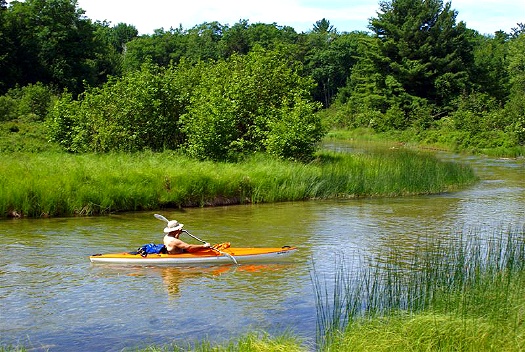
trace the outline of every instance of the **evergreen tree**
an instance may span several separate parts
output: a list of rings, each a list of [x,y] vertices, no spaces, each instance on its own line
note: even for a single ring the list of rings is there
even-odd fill
[[[470,85],[468,69],[472,63],[472,45],[468,38],[466,25],[462,22],[456,24],[457,12],[451,9],[450,3],[443,4],[442,0],[393,0],[380,2],[380,10],[377,18],[371,19],[369,28],[373,31],[379,40],[380,58],[372,60],[378,73],[384,78],[381,84],[395,96],[402,97],[398,103],[402,110],[408,111],[415,98],[421,98],[439,110],[448,110],[452,101]]]
[[[313,27],[312,32],[324,34],[329,33],[335,33],[336,29],[331,25],[329,21],[324,18],[318,21],[317,21]]]

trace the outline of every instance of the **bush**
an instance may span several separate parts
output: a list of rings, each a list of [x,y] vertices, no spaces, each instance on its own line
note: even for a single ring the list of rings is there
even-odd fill
[[[39,82],[35,84],[30,84],[21,88],[11,88],[5,96],[0,96],[0,121],[9,121],[19,118],[23,118],[29,121],[43,121],[48,113],[55,99],[55,96],[50,88],[43,85],[43,84]]]
[[[300,77],[290,62],[276,52],[266,52],[257,50],[245,55],[232,55],[229,59],[197,68],[204,70],[200,83],[194,92],[195,96],[185,115],[181,117],[183,131],[187,137],[186,150],[190,155],[200,159],[223,160],[234,160],[245,154],[251,154],[257,152],[269,152],[280,157],[303,159],[306,153],[312,155],[320,133],[320,118],[314,114],[317,106],[309,101],[309,91],[314,86],[310,79]],[[284,142],[276,142],[280,137]],[[301,130],[300,134],[292,132]]]
[[[20,89],[20,97],[18,103],[18,112],[19,116],[30,116],[32,120],[39,121],[43,121],[48,113],[55,97],[50,88],[43,85],[43,84],[39,82],[35,84],[30,84]]]
[[[292,63],[277,52],[254,51],[246,55],[232,55],[229,59],[207,63],[201,62],[191,66],[184,61],[175,67],[161,69],[151,64],[145,64],[139,72],[130,73],[119,80],[112,80],[102,87],[85,92],[79,101],[73,101],[70,96],[64,96],[55,106],[50,116],[51,138],[70,151],[79,152],[138,151],[148,149],[155,151],[166,149],[181,149],[197,159],[230,161],[239,160],[243,155],[266,151],[284,158],[307,159],[312,156],[318,141],[324,133],[319,117],[315,113],[319,106],[309,100],[313,83],[311,79],[299,76]]]
[[[15,100],[11,97],[9,96],[0,96],[0,121],[8,121],[12,120],[16,118],[16,110],[17,104]]]
[[[184,84],[176,85],[176,77],[169,75],[150,64],[144,64],[141,71],[131,73],[118,80],[111,80],[101,88],[95,88],[84,93],[79,101],[73,101],[71,95],[65,95],[55,106],[51,113],[49,122],[51,134],[51,139],[59,143],[68,151],[79,152],[137,151],[148,149],[159,151],[165,148],[174,149],[178,146],[181,140],[179,134],[178,119],[184,108],[178,101],[179,97],[183,95],[177,89]]]
[[[297,102],[291,106],[285,102],[280,110],[280,118],[272,124],[266,142],[267,153],[286,159],[308,161],[312,158],[318,143],[325,133],[325,129],[322,125],[320,120],[313,112],[319,105],[301,100],[297,98]]]

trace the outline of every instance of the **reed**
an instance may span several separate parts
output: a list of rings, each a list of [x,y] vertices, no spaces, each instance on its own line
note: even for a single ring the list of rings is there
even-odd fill
[[[313,276],[318,314],[318,342],[320,350],[341,351],[417,351],[440,350],[469,351],[519,351],[525,347],[525,328],[523,321],[525,306],[525,224],[520,227],[497,229],[488,239],[475,232],[463,234],[450,241],[421,241],[419,248],[410,256],[392,251],[370,259],[369,263],[375,263],[354,271],[339,262],[333,284],[324,283],[318,276]]]
[[[277,160],[264,156],[255,156],[240,163],[199,162],[173,152],[157,153],[147,152],[132,154],[82,154],[44,153],[34,154],[14,153],[1,155],[0,176],[0,217],[20,215],[34,217],[106,214],[111,212],[156,209],[167,207],[183,207],[306,200],[322,198],[388,196],[437,193],[455,189],[477,181],[472,169],[459,164],[441,161],[429,154],[398,150],[388,150],[357,154],[347,154],[331,152],[320,152],[315,161],[308,164]]]

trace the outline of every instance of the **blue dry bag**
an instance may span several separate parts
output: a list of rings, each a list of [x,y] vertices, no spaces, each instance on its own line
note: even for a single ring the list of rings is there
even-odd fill
[[[148,255],[149,254],[153,254],[166,253],[166,250],[164,245],[162,244],[158,244],[150,243],[140,247],[137,249],[137,253],[144,257]]]

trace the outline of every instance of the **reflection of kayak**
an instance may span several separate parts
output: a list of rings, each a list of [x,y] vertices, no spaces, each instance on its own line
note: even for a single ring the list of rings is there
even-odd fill
[[[296,247],[285,246],[277,248],[237,248],[231,247],[223,249],[219,251],[211,249],[192,253],[170,254],[149,254],[144,257],[137,253],[127,253],[97,254],[90,256],[90,262],[97,263],[130,264],[137,265],[182,265],[205,264],[244,263],[252,263],[277,261],[290,255],[296,251]]]

